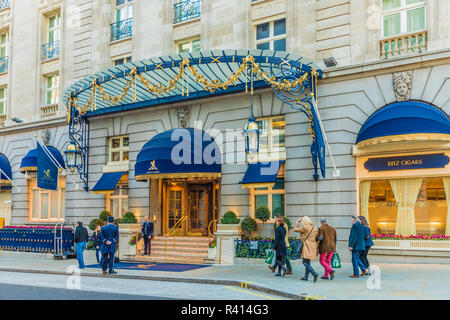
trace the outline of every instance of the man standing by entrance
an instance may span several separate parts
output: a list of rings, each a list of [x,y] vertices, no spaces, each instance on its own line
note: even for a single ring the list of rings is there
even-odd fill
[[[78,261],[79,265],[79,269],[84,269],[85,267],[83,253],[84,249],[85,250],[88,240],[88,232],[86,228],[82,226],[82,222],[78,220],[78,225],[75,230],[74,236],[74,240],[76,251],[76,257]]]
[[[153,222],[149,221],[149,217],[145,215],[144,220],[144,222],[142,228],[142,236],[144,240],[144,255],[147,255],[147,251],[149,256],[150,254],[151,256],[151,241],[153,237],[154,230],[154,226]]]
[[[114,217],[109,216],[107,225],[102,227],[100,234],[102,259],[101,264],[103,272],[103,276],[107,274],[107,270],[109,267],[109,274],[113,274],[118,273],[113,269],[114,265],[114,256],[119,236],[118,227],[114,223]]]

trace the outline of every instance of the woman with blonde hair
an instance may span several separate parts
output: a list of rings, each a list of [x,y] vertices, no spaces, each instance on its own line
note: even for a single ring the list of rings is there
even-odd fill
[[[300,280],[308,281],[309,273],[313,274],[314,282],[317,282],[318,277],[318,273],[313,269],[310,263],[312,259],[313,260],[317,259],[318,251],[318,244],[317,240],[318,236],[318,228],[316,228],[312,222],[309,217],[305,216],[303,218],[299,218],[294,227],[294,232],[300,232],[301,248],[301,253],[302,261],[305,267],[305,276]],[[299,223],[302,223],[301,228],[298,227]]]

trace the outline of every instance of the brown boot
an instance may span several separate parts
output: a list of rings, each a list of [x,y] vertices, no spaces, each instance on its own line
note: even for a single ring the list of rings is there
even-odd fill
[[[360,278],[360,276],[352,275],[350,275],[350,278]]]
[[[271,265],[269,265],[268,268],[273,272],[275,272],[275,268]]]
[[[362,274],[361,272],[361,277],[365,276],[367,274],[367,270],[363,270]]]

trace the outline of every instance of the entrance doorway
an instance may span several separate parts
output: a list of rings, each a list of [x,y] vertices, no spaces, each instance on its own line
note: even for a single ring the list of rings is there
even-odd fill
[[[163,183],[164,188],[163,203],[163,234],[180,235],[207,236],[209,223],[216,218],[217,204],[217,194],[218,185],[217,181],[197,181],[199,180],[191,181],[168,180]]]

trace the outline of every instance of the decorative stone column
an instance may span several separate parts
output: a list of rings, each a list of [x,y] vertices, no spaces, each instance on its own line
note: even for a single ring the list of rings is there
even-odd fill
[[[119,246],[117,255],[118,255],[120,259],[128,258],[136,256],[137,252],[137,245],[130,245],[129,242],[133,236],[137,235],[140,232],[141,226],[140,224],[119,224]]]
[[[234,260],[236,248],[235,240],[240,239],[242,233],[240,224],[217,224],[217,230],[215,234],[217,239],[216,254],[215,259],[216,263],[225,264],[234,264]]]

